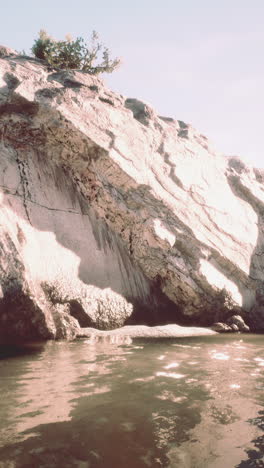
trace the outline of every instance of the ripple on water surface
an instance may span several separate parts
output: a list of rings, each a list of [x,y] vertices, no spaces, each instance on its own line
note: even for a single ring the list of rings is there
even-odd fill
[[[264,361],[264,344],[261,336],[220,336],[202,337],[154,342],[140,341],[125,345],[98,343],[84,341],[69,343],[49,343],[34,349],[26,349],[15,355],[3,355],[0,361],[0,468],[35,467],[124,468],[150,467],[201,468],[264,467],[264,400],[263,383]]]

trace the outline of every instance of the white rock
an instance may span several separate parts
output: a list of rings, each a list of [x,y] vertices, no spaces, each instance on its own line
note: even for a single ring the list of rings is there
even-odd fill
[[[184,122],[157,116],[150,106],[134,99],[126,100],[121,96],[108,90],[98,78],[76,71],[52,71],[41,62],[24,57],[10,56],[0,60],[0,138],[1,229],[0,240],[9,238],[9,247],[4,243],[4,254],[1,259],[3,295],[8,291],[8,278],[12,277],[12,268],[7,266],[10,259],[15,263],[19,260],[23,268],[23,280],[33,285],[60,283],[67,289],[72,283],[81,288],[86,285],[102,289],[111,288],[113,292],[146,306],[152,301],[153,308],[159,301],[153,294],[153,285],[175,304],[175,322],[179,313],[190,318],[193,323],[210,324],[217,320],[222,320],[233,307],[242,308],[250,326],[258,330],[264,324],[262,306],[256,311],[255,290],[260,291],[264,283],[263,239],[264,172],[247,166],[238,157],[225,157],[214,150],[206,138]],[[52,323],[52,309],[49,315]]]

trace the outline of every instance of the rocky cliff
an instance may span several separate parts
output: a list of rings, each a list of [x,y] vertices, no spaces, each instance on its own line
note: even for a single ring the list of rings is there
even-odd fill
[[[79,327],[115,328],[126,322],[147,324],[173,322],[208,325],[240,312],[253,330],[264,330],[264,250],[263,227],[264,197],[264,172],[246,166],[238,157],[226,157],[215,152],[205,137],[183,122],[159,116],[146,104],[135,99],[127,99],[108,90],[101,80],[81,72],[51,69],[42,61],[13,54],[9,50],[0,49],[0,187],[1,191],[0,226],[0,270],[1,288],[0,311],[0,339],[16,337],[27,338],[56,338],[77,336]]]

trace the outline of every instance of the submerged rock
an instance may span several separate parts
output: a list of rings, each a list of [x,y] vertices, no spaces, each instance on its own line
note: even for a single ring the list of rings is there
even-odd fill
[[[0,48],[0,184],[1,188],[0,235],[1,260],[0,337],[9,336],[55,338],[77,336],[77,329],[88,323],[101,328],[111,328],[122,325],[126,320],[160,324],[170,321],[208,326],[215,322],[223,322],[227,316],[242,314],[252,330],[264,331],[263,292],[264,276],[263,237],[264,179],[261,171],[248,166],[237,157],[225,157],[215,151],[206,138],[181,120],[158,116],[150,106],[138,100],[124,97],[109,90],[99,78],[81,72],[52,69],[43,62]],[[51,299],[50,290],[59,284],[65,291],[63,298]]]

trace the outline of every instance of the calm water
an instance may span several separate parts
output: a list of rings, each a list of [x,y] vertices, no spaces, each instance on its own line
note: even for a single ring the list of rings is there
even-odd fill
[[[129,344],[91,343],[87,341],[68,343],[49,343],[45,346],[25,350],[13,355],[3,354],[0,363],[0,468],[23,467],[32,468],[36,467],[121,468],[154,467],[201,468],[264,467],[264,337],[248,335],[219,336],[212,337],[149,342],[139,341]]]

